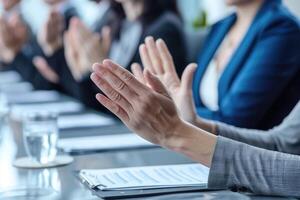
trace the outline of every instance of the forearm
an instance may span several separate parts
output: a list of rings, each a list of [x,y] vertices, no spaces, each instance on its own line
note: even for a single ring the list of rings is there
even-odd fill
[[[169,140],[167,145],[162,145],[170,149],[183,154],[195,161],[210,167],[212,160],[217,139],[217,137],[205,131],[183,121],[182,123],[176,131],[175,136]]]
[[[270,150],[277,150],[276,140],[273,138],[277,135],[276,131],[271,130],[269,131],[262,131],[250,129],[246,129],[234,127],[226,124],[221,123],[217,123],[216,126],[216,134],[230,139],[244,143],[261,148],[267,149]]]
[[[300,174],[299,170],[300,164],[300,157],[267,150],[258,148],[242,143],[221,137],[219,137],[216,146],[210,171],[209,182],[209,188],[214,189],[232,189],[244,191],[249,191],[258,194],[269,195],[292,196],[300,196],[299,188],[300,186]]]

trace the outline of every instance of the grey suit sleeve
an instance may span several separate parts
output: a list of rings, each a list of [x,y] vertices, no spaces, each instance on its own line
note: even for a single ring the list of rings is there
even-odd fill
[[[300,143],[300,102],[287,118],[283,122],[280,126],[274,128],[268,131],[262,131],[246,129],[238,128],[224,124],[220,123],[217,124],[217,131],[218,135],[248,144],[254,146],[266,149],[271,150],[300,155],[300,147],[299,149]]]
[[[300,157],[295,155],[286,154],[278,152],[262,149],[219,136],[218,139],[210,171],[208,187],[211,189],[233,189],[239,191],[245,191],[252,192],[256,194],[300,197]]]

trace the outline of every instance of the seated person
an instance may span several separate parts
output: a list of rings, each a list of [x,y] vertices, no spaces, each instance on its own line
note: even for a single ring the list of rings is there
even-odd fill
[[[193,88],[193,93],[198,115],[204,118],[223,122],[237,126],[246,128],[267,129],[279,124],[300,99],[300,85],[300,59],[299,55],[300,37],[300,29],[299,22],[282,4],[280,0],[271,1],[267,0],[226,0],[227,4],[236,6],[236,13],[220,21],[213,26],[198,60],[198,67],[194,75]],[[166,66],[171,62],[157,63],[164,58],[158,57],[153,59],[155,52],[162,50],[155,48],[155,41],[150,37],[141,48],[142,57],[145,57],[144,67],[153,65],[152,68],[162,67],[167,70],[155,70],[156,74],[163,77],[166,88],[172,87],[171,76],[178,83],[177,75],[169,70],[172,66]],[[167,56],[172,61],[168,53],[161,53],[162,57]]]
[[[111,38],[115,38],[119,31],[122,22],[125,17],[125,14],[122,5],[112,0],[89,0],[95,2],[98,9],[98,14],[97,18],[92,25],[92,32],[96,32],[101,33],[103,27],[108,26],[111,30]]]
[[[123,64],[126,69],[130,69],[130,65],[134,62],[140,62],[139,51],[139,46],[144,40],[146,36],[151,35],[158,38],[164,38],[168,44],[172,53],[176,55],[175,60],[178,66],[177,71],[180,75],[185,65],[185,48],[184,37],[182,31],[182,23],[178,14],[176,1],[170,0],[154,0],[150,1],[146,0],[124,0],[116,2],[120,2],[124,9],[126,17],[122,22],[119,32],[117,37],[112,38],[110,28],[103,28],[100,35],[90,31],[77,19],[72,20],[70,28],[66,33],[64,38],[65,44],[65,52],[66,62],[74,79],[76,80],[77,86],[68,78],[61,78],[62,84],[67,90],[71,90],[69,93],[76,97],[86,104],[96,109],[103,109],[93,98],[98,91],[93,85],[89,78],[92,63],[101,61],[107,57],[112,58]],[[56,74],[67,74],[59,71]],[[57,64],[62,67],[65,64]]]
[[[0,57],[2,61],[9,67],[19,72],[25,80],[31,82],[36,89],[47,89],[52,88],[52,84],[50,83],[39,74],[34,65],[33,62],[34,57],[39,56],[40,59],[50,58],[54,54],[56,50],[60,48],[62,44],[62,33],[66,26],[68,25],[70,18],[77,15],[73,7],[69,5],[68,1],[56,0],[47,0],[46,3],[49,4],[51,10],[48,18],[42,29],[38,34],[38,36],[34,35],[30,29],[29,25],[25,23],[20,14],[20,11],[7,6],[6,7],[7,1],[3,1],[4,8],[7,8],[6,12],[13,12],[11,19],[1,19],[2,29],[2,34],[1,32],[0,42],[3,46]],[[21,0],[16,0],[9,3],[15,2],[15,7],[19,4]]]
[[[222,124],[216,124],[202,120],[199,127],[194,126],[183,120],[178,113],[175,104],[163,84],[157,77],[153,75],[150,71],[146,70],[143,76],[136,78],[122,67],[106,59],[102,64],[96,64],[93,66],[94,72],[90,77],[106,96],[99,94],[96,97],[100,103],[121,119],[127,126],[140,136],[153,143],[174,151],[184,154],[195,161],[210,167],[210,171],[208,183],[209,189],[232,189],[236,191],[253,192],[253,193],[263,195],[300,197],[300,173],[299,169],[300,163],[300,156],[283,153],[284,152],[299,154],[300,131],[300,102],[294,110],[281,126],[267,132],[251,130],[236,128]],[[282,151],[283,152],[272,151],[261,148],[261,145],[269,149]],[[215,130],[214,134],[209,132]],[[285,137],[280,136],[283,133]],[[275,140],[268,140],[271,138]]]

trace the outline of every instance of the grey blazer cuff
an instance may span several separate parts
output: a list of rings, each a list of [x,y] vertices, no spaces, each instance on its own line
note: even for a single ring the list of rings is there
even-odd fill
[[[235,150],[235,146],[231,144],[231,140],[219,136],[217,140],[217,142],[214,153],[212,163],[210,170],[208,184],[209,189],[228,189],[228,187],[227,187],[229,183],[232,178],[231,167],[231,159],[233,155]],[[231,145],[231,149],[229,150],[227,145]]]

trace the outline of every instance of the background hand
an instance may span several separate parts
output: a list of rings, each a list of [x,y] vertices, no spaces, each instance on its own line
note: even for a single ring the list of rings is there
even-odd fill
[[[64,19],[62,15],[56,11],[52,10],[49,15],[47,20],[42,29],[39,33],[38,36],[38,41],[44,52],[47,56],[50,56],[54,54],[58,49],[62,47],[63,43],[63,33],[65,25]]]
[[[0,50],[1,48],[0,55],[0,59],[4,62],[8,63],[12,62],[15,57],[17,54],[21,49],[26,42],[28,38],[28,31],[27,27],[22,20],[19,14],[18,13],[14,13],[12,17],[8,20],[4,19],[5,18],[0,17]]]
[[[93,63],[100,62],[104,60],[107,57],[110,46],[111,41],[110,36],[110,28],[103,28],[101,35],[91,32],[79,19],[75,18],[71,21],[70,29],[65,34],[64,40],[65,46],[65,53],[68,64],[71,70],[73,75],[76,80],[81,80],[83,76],[84,76],[92,71],[91,67]]]

